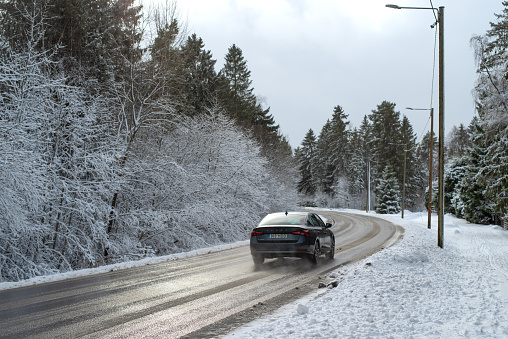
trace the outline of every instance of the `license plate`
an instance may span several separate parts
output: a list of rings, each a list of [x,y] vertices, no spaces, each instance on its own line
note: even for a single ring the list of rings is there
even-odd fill
[[[287,234],[269,234],[269,238],[272,239],[283,239],[287,238]]]

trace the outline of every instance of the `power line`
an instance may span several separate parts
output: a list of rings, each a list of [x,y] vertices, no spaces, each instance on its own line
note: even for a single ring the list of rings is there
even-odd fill
[[[430,106],[429,110],[430,109],[432,109],[433,105],[434,87],[435,77],[436,59],[437,39],[437,35],[438,31],[436,26],[435,24],[431,26],[431,28],[435,29],[434,49],[433,54],[432,80],[431,85]],[[429,117],[418,139],[418,145],[423,140],[424,134],[426,129],[430,122],[431,118]],[[430,0],[430,2],[432,9],[433,14],[436,20],[436,23],[438,23],[438,20],[435,13],[434,9],[435,9],[432,3],[432,0]],[[432,134],[430,137],[433,138]]]
[[[434,9],[435,9],[432,3],[432,0],[430,0],[430,4],[432,9],[432,11],[434,15],[436,22],[438,22],[438,18],[436,16]]]
[[[435,32],[434,48],[433,61],[432,82],[431,85],[431,93],[430,108],[434,107],[433,106],[433,100],[434,88],[435,76],[436,58],[437,37],[437,29],[436,27]]]

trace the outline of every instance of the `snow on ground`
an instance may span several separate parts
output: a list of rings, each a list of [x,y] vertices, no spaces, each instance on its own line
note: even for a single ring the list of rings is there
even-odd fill
[[[407,338],[508,338],[508,232],[499,227],[474,225],[447,215],[444,224],[444,249],[437,247],[437,216],[433,217],[431,230],[427,229],[427,213],[406,213],[403,221],[399,215],[378,216],[405,227],[404,238],[394,246],[377,253],[353,265],[342,267],[330,274],[329,280],[336,280],[339,286],[317,292],[285,306],[274,313],[247,324],[230,333],[225,338]]]

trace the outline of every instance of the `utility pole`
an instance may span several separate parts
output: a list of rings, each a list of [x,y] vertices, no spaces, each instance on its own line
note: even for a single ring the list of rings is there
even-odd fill
[[[431,225],[432,205],[432,182],[433,160],[433,138],[434,140],[433,133],[433,108],[431,108],[430,111],[431,123],[430,144],[429,166],[429,174],[428,185],[429,189],[428,210],[428,229],[431,229]]]
[[[438,246],[443,248],[444,226],[444,116],[445,112],[444,107],[444,36],[444,6],[440,6],[438,13],[439,35],[439,167],[438,174],[439,178],[438,183]]]
[[[401,218],[404,219],[404,201],[406,198],[406,153],[410,150],[405,149],[404,152],[404,174],[402,177],[402,211]]]
[[[402,209],[401,216],[402,220],[404,217],[405,197],[405,193],[406,169],[406,154],[408,150],[404,149],[404,157],[403,176],[403,185],[402,204]]]
[[[439,148],[438,157],[439,157],[438,172],[438,246],[443,248],[444,226],[444,117],[445,111],[444,106],[445,102],[444,95],[444,6],[440,6],[439,9],[433,7],[403,7],[391,4],[387,4],[386,7],[394,9],[422,9],[436,11],[438,12],[437,22],[439,26]]]
[[[367,195],[366,212],[369,213],[370,211],[370,158],[368,159],[367,168]]]

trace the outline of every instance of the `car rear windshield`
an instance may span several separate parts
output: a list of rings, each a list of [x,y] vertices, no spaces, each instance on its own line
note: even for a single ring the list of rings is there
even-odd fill
[[[286,216],[285,214],[280,214],[282,215],[269,215],[264,218],[260,223],[259,226],[268,225],[305,225],[306,215],[292,215],[290,214]]]

